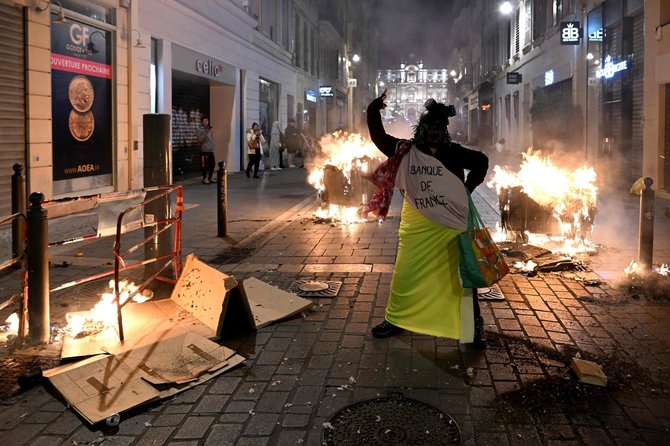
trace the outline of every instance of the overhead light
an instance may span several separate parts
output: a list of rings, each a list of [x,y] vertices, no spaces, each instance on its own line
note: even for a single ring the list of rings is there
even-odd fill
[[[511,13],[513,10],[513,6],[511,2],[509,1],[504,1],[504,2],[500,4],[499,10],[501,13],[506,15]]]
[[[138,48],[146,48],[146,45],[142,42],[141,37],[140,31],[136,29],[132,29],[131,32],[133,31],[137,32],[138,36],[136,41],[133,47]]]
[[[57,14],[57,18],[52,22],[55,24],[66,24],[70,22],[65,18],[64,10],[60,2],[56,0],[48,0],[45,6],[41,9],[39,5],[35,8],[37,12],[42,12],[48,10],[52,4],[57,5],[59,9]]]
[[[354,62],[359,62],[360,60],[360,56],[357,54],[353,54],[352,58],[350,59]]]

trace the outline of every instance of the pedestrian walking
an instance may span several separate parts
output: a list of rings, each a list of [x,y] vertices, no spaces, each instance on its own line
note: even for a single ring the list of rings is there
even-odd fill
[[[457,238],[467,227],[468,211],[468,196],[485,178],[488,167],[488,158],[483,153],[465,148],[451,141],[448,129],[449,118],[455,115],[455,108],[429,99],[410,140],[402,140],[385,133],[380,111],[385,107],[386,89],[381,96],[370,103],[367,110],[367,121],[372,141],[389,158],[368,177],[378,188],[364,211],[377,213],[381,218],[386,217],[395,184],[404,198],[401,214],[398,249],[384,321],[372,329],[373,336],[383,338],[400,333],[405,329],[420,333],[482,344],[483,322],[479,312],[476,290],[462,288],[459,273],[460,255]],[[466,179],[464,169],[470,170]]]
[[[301,150],[303,142],[303,136],[301,132],[297,127],[296,119],[291,119],[288,126],[286,128],[284,133],[285,143],[287,149],[288,155],[288,167],[292,168],[296,167],[294,163],[295,154]]]
[[[271,170],[281,170],[280,163],[280,149],[282,145],[283,134],[281,130],[279,121],[275,121],[273,124],[271,133],[270,142],[270,162]]]
[[[264,137],[260,129],[258,124],[254,122],[251,128],[246,132],[247,150],[249,160],[246,169],[246,174],[247,178],[250,178],[252,166],[254,171],[253,178],[259,178],[258,173],[263,151],[262,147],[265,142]]]
[[[200,160],[202,179],[202,184],[209,184],[213,182],[212,179],[215,163],[214,153],[215,147],[214,139],[212,133],[209,119],[206,115],[201,118],[201,126],[196,129],[196,139],[200,145]]]

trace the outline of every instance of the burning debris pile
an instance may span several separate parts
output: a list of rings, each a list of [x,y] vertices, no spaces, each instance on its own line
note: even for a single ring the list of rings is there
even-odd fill
[[[321,138],[319,142],[322,151],[313,161],[307,181],[318,191],[320,206],[316,213],[317,218],[349,224],[366,220],[359,216],[359,209],[368,202],[374,192],[374,186],[363,177],[372,171],[383,161],[383,155],[372,142],[357,134],[349,134],[345,132],[337,132]]]
[[[110,280],[109,283],[110,292],[102,293],[101,298],[91,310],[85,311],[68,313],[66,316],[67,325],[64,331],[71,337],[76,339],[99,333],[110,327],[114,327],[118,324],[117,315],[117,309],[114,292],[114,280]],[[119,283],[120,302],[123,304],[131,298],[133,302],[140,303],[145,302],[151,299],[152,295],[151,291],[147,289],[138,294],[137,290],[140,288],[132,282],[122,279]]]
[[[618,285],[621,288],[625,289],[626,293],[634,297],[646,296],[655,299],[662,299],[666,300],[670,298],[670,265],[666,264],[657,264],[648,269],[634,260],[624,270],[625,276]]]
[[[558,166],[547,157],[543,157],[540,151],[529,151],[523,154],[523,160],[517,173],[500,166],[494,166],[494,175],[488,186],[497,189],[501,216],[501,227],[496,237],[497,241],[511,240],[545,247],[556,253],[571,255],[580,252],[591,252],[595,250],[592,238],[596,208],[596,174],[592,168],[582,167],[573,171]]]

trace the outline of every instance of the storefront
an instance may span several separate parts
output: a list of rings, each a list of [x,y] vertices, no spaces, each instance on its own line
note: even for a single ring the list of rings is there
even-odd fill
[[[173,43],[172,48],[172,120],[172,158],[173,174],[177,179],[182,175],[200,171],[199,151],[200,146],[196,139],[196,132],[204,116],[209,118],[217,148],[216,159],[220,160],[224,156],[223,149],[231,138],[230,127],[234,105],[235,75],[235,68],[211,57],[193,51]]]
[[[644,29],[643,0],[609,0],[588,13],[587,32],[588,51],[590,55],[587,61],[588,85],[588,140],[597,163],[608,170],[616,168],[621,180],[631,182],[642,176],[643,144],[643,111]]]
[[[261,129],[269,143],[273,123],[278,120],[279,106],[279,86],[277,83],[261,78],[259,80],[259,113],[258,122]]]

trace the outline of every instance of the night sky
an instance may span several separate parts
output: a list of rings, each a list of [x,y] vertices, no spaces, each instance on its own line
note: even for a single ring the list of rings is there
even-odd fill
[[[426,68],[449,68],[450,57],[455,44],[464,44],[462,39],[457,43],[453,36],[461,32],[453,33],[452,25],[464,0],[376,0],[375,14],[379,30],[379,69],[398,67],[402,58],[411,63],[421,58]]]

